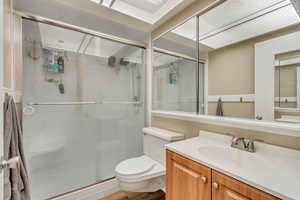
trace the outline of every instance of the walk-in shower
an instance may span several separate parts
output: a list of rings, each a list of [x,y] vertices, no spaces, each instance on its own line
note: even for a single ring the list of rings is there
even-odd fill
[[[34,200],[46,199],[114,177],[114,167],[122,160],[142,154],[142,136],[141,131],[144,125],[144,49],[139,47],[101,38],[96,36],[30,20],[23,19],[23,74],[24,84],[23,115],[24,139],[25,151],[28,165],[32,196]]]

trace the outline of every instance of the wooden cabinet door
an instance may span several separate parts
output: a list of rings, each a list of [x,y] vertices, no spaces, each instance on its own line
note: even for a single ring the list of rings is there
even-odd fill
[[[248,185],[238,181],[232,178],[222,174],[213,170],[212,173],[212,200],[279,200],[279,199],[273,196],[259,190]]]
[[[170,151],[167,151],[167,161],[166,184],[166,200],[211,200],[211,169],[201,165],[195,162]]]

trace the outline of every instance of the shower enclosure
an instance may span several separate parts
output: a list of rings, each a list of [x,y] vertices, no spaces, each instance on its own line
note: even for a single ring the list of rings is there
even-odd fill
[[[144,125],[144,49],[142,48],[101,38],[88,34],[34,21],[23,19],[23,71],[24,87],[23,110],[24,143],[33,200],[47,199],[67,192],[110,179],[114,176],[114,167],[121,161],[130,157],[142,155],[142,136],[141,132]]]

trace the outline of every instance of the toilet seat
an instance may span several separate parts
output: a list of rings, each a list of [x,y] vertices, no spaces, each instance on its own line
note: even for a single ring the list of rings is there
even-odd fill
[[[124,161],[119,164],[116,168],[117,175],[118,174],[122,176],[134,176],[145,173],[152,169],[153,168],[155,164],[152,159],[148,159],[150,158],[146,156],[142,156],[140,157],[132,158]]]
[[[117,165],[116,170],[116,175],[118,179],[123,181],[130,182],[135,182],[153,178],[164,175],[165,173],[165,167],[161,165],[161,164],[147,156],[143,156],[129,159],[124,161]]]

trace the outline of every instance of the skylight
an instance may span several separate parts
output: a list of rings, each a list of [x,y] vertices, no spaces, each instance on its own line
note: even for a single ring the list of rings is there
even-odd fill
[[[267,33],[273,31],[295,24],[300,22],[300,20],[293,6],[289,0],[263,0],[265,1],[257,0],[228,0],[219,6],[206,13],[200,17],[199,21],[200,33],[199,31],[200,43],[201,43],[213,48],[218,48]],[[190,39],[196,40],[196,20],[194,18],[176,29],[173,32]]]
[[[120,12],[148,23],[153,24],[156,22],[174,8],[180,3],[184,0],[89,0],[91,1],[98,4],[102,6],[105,6]]]

